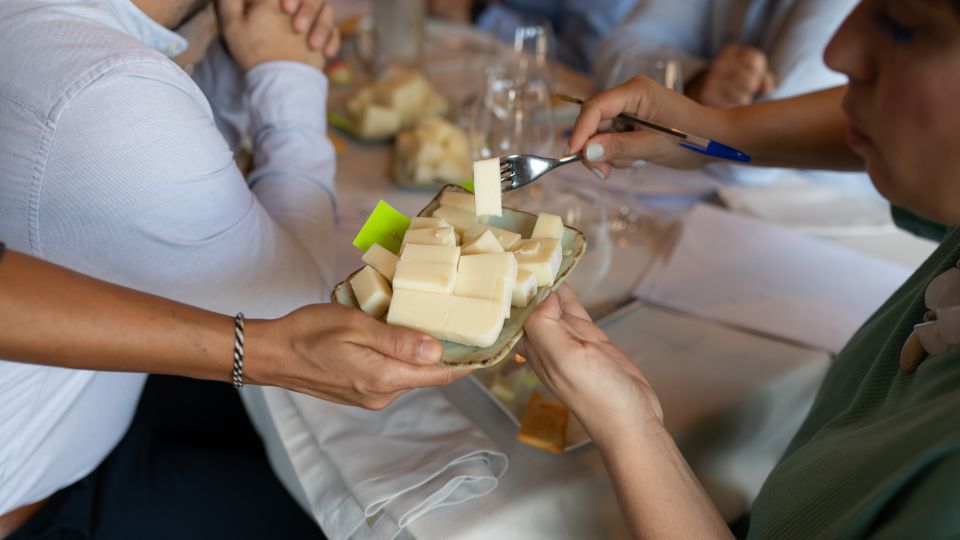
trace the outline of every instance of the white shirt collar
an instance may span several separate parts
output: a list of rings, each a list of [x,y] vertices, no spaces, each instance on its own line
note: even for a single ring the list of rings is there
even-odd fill
[[[106,0],[111,10],[120,22],[126,32],[169,57],[173,58],[183,52],[187,47],[188,43],[182,36],[164,27],[145,14],[129,0]]]

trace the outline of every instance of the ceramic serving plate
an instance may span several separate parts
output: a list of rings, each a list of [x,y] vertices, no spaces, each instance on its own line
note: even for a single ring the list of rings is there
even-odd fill
[[[443,341],[445,349],[441,360],[442,364],[458,368],[471,369],[494,365],[506,358],[523,334],[523,324],[536,306],[535,301],[523,308],[512,307],[510,318],[505,321],[504,327],[496,343],[489,347],[479,348]],[[586,239],[580,231],[567,226],[561,241],[563,253],[562,263],[552,290],[560,286],[571,272],[586,250]],[[526,212],[504,208],[502,217],[491,216],[487,223],[493,226],[519,233],[524,238],[529,238],[536,221],[536,216]],[[331,297],[334,302],[353,307],[359,307],[349,282],[359,269],[335,287]],[[429,216],[439,207],[440,194],[447,191],[467,192],[461,187],[447,184],[438,194],[418,215]],[[541,287],[536,297],[537,301],[544,298],[548,288]]]

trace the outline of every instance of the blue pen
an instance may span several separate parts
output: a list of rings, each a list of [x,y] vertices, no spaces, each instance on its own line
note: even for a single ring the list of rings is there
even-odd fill
[[[672,128],[662,126],[621,112],[617,117],[621,120],[648,128],[678,139],[679,146],[711,157],[745,163],[751,162],[751,157],[742,151],[712,140],[697,136]],[[582,105],[584,100],[559,93],[557,97],[562,100]]]

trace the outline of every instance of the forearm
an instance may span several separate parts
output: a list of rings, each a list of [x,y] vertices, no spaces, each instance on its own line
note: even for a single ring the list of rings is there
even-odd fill
[[[640,539],[699,538],[703,539],[732,538],[731,532],[677,448],[673,440],[663,427],[658,424],[648,429],[627,428],[593,436],[614,485],[622,510],[634,537]]]
[[[326,114],[327,80],[319,70],[305,64],[290,62],[272,62],[258,66],[246,73],[251,107],[251,126],[256,166],[247,179],[256,196],[275,222],[300,243],[320,271],[320,276],[330,288],[334,275],[335,251],[332,243],[335,209],[334,181],[335,157],[332,146],[326,135]]]
[[[863,170],[863,160],[849,148],[846,142],[847,122],[841,106],[845,86],[823,91],[787,99],[761,103],[732,109],[714,110],[709,114],[717,120],[701,125],[708,126],[701,134],[742,150],[752,156],[754,165],[776,167],[845,170]]]
[[[180,375],[194,378],[229,381],[232,369],[233,331],[232,318],[97,280],[15,252],[7,252],[0,264],[0,358],[40,364],[88,370],[139,372]]]

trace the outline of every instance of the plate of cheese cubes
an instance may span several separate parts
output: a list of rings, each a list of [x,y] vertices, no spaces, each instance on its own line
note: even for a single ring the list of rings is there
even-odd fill
[[[445,346],[441,364],[470,369],[493,365],[506,358],[522,336],[525,320],[550,289],[558,288],[574,268],[586,249],[586,239],[580,231],[563,225],[559,216],[548,214],[534,215],[526,212],[500,207],[499,168],[489,182],[480,181],[475,171],[476,196],[457,186],[448,185],[414,218],[403,236],[399,254],[374,243],[362,257],[366,265],[337,286],[332,295],[334,302],[359,308],[387,323],[416,329],[440,338]]]

